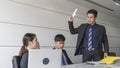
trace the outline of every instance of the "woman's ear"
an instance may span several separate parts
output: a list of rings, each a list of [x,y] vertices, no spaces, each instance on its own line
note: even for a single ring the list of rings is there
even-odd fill
[[[30,41],[28,41],[28,46],[32,45],[32,42]]]

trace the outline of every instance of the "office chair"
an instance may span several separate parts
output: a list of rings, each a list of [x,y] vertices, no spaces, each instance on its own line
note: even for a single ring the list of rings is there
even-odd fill
[[[116,56],[116,53],[114,52],[110,52],[109,51],[108,56]]]
[[[19,56],[13,56],[12,61],[13,68],[20,68],[20,63],[21,57]]]
[[[108,56],[116,56],[116,53],[114,52],[110,52],[109,51]],[[104,53],[103,51],[102,58],[104,58]]]

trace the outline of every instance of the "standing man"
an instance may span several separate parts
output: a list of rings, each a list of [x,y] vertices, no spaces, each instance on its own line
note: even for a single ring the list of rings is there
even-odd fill
[[[78,34],[77,42],[76,47],[75,55],[78,55],[83,54],[83,58],[82,58],[83,60],[82,61],[83,63],[89,61],[98,61],[102,59],[102,57],[106,57],[108,56],[109,48],[108,40],[107,38],[106,31],[105,27],[96,23],[97,13],[98,12],[94,9],[90,9],[89,11],[88,9],[87,15],[87,19],[88,23],[82,24],[78,27],[76,28],[74,28],[73,23],[73,19],[75,19],[71,16],[68,21],[69,25],[69,29],[72,35],[73,34]],[[104,48],[103,46],[104,43]],[[103,53],[104,50],[104,55]]]

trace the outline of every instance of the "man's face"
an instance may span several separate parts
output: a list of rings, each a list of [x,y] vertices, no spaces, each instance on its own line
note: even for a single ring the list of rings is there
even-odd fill
[[[95,23],[96,17],[95,18],[94,14],[88,13],[87,15],[87,19],[88,23],[92,25],[93,24]]]
[[[62,41],[55,41],[55,47],[58,49],[62,49],[64,46],[64,42]]]

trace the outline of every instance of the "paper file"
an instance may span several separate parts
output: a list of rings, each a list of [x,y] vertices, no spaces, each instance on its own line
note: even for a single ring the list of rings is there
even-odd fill
[[[78,9],[75,9],[72,15],[74,19],[74,15],[75,16]]]

